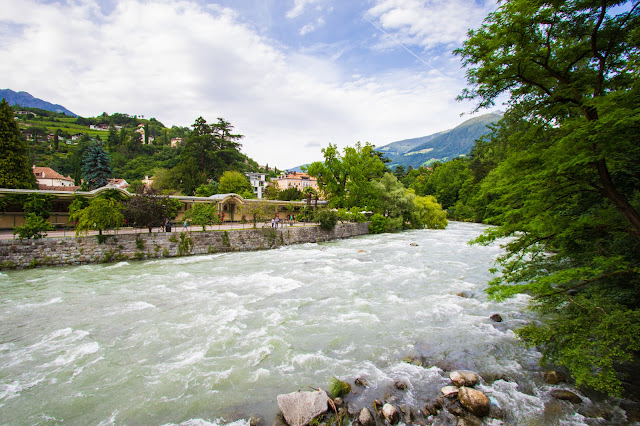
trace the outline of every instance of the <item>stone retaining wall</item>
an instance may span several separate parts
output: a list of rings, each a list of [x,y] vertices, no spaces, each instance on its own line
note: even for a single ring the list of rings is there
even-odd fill
[[[220,231],[125,234],[107,236],[105,241],[100,244],[96,236],[84,237],[49,238],[34,240],[0,240],[0,269],[24,268],[42,266],[56,266],[111,262],[135,259],[144,259],[183,256],[224,252],[270,249],[293,244],[327,241],[368,234],[369,223],[338,224],[333,231],[323,231],[318,226],[298,227],[276,229],[270,228]]]

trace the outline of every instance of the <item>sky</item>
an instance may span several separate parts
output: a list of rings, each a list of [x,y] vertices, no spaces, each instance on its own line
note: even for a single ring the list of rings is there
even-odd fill
[[[467,85],[460,59],[451,53],[464,42],[468,29],[479,27],[487,14],[496,9],[496,0],[18,0],[0,0],[0,88],[22,91],[66,108],[84,117],[117,112],[157,119],[167,126],[190,126],[200,115],[211,124],[222,116],[242,135],[242,151],[260,164],[285,169],[323,159],[321,149],[332,143],[341,148],[365,141],[379,147],[394,141],[423,136],[452,128],[470,118],[475,105],[454,100]]]

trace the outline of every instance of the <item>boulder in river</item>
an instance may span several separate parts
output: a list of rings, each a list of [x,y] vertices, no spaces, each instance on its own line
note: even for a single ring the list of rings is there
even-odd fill
[[[449,376],[454,385],[460,387],[466,386],[467,387],[472,387],[476,385],[479,381],[479,377],[476,373],[469,371],[461,370],[457,370],[459,371],[454,371],[449,374]]]
[[[369,409],[365,407],[360,412],[358,418],[359,423],[364,426],[375,426],[376,422],[370,410]]]
[[[543,380],[547,383],[554,385],[560,382],[564,382],[566,380],[564,375],[561,373],[557,371],[548,371],[542,373]]]
[[[481,417],[488,415],[490,412],[490,402],[487,396],[483,392],[467,387],[462,387],[458,393],[458,399],[463,406],[470,412],[475,415]]]
[[[360,377],[355,379],[355,385],[363,387],[369,387],[369,384],[367,380],[363,378]]]
[[[555,389],[551,391],[551,396],[552,396],[557,399],[571,401],[569,402],[576,403],[582,403],[582,400],[579,396],[572,392],[568,390],[559,389]]]
[[[328,394],[323,390],[312,392],[295,392],[288,394],[277,395],[277,401],[278,405],[288,425],[293,426],[306,426],[314,418],[324,413],[328,410]]]
[[[398,411],[395,406],[392,405],[388,403],[387,403],[383,405],[382,410],[382,414],[385,419],[389,424],[393,425],[398,423],[400,418],[399,412]]]
[[[454,397],[459,391],[458,387],[454,386],[446,386],[441,389],[441,392],[444,396],[449,397]]]
[[[409,387],[408,386],[406,382],[401,380],[398,380],[394,382],[394,387],[399,390],[405,390]]]
[[[490,316],[490,319],[495,322],[501,322],[503,321],[502,317],[498,314],[497,313]]]

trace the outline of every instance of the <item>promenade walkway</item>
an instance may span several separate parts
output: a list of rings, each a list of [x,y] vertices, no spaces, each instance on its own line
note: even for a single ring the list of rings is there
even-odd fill
[[[237,223],[225,223],[220,225],[213,225],[205,227],[207,231],[252,229],[254,224],[250,223],[243,224]],[[149,232],[148,228],[138,228],[124,227],[114,231],[106,231],[102,233],[105,235],[134,234],[145,233]],[[70,229],[50,231],[48,232],[45,238],[53,238],[76,237],[75,230]],[[176,226],[172,226],[171,232],[195,232],[202,231],[202,226],[189,225],[185,229],[181,223]],[[0,240],[7,240],[18,239],[11,230],[0,230]],[[297,222],[294,224],[280,224],[279,229],[285,229],[293,226],[297,227],[308,226],[315,226],[318,224],[309,222],[305,223],[301,222]],[[270,222],[257,222],[257,229],[267,228],[271,228],[271,223]],[[88,234],[82,234],[78,236],[90,235],[88,236],[98,235],[98,231],[89,231]],[[161,227],[154,227],[151,232],[165,232]]]

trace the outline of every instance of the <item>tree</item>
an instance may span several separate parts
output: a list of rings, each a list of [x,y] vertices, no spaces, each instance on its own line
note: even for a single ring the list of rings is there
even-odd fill
[[[166,208],[169,204],[169,199],[165,196],[160,196],[155,190],[151,189],[139,193],[135,196],[123,202],[123,206],[122,211],[127,224],[132,226],[148,228],[150,234],[152,232],[152,228],[161,226],[169,216]]]
[[[91,230],[98,230],[99,235],[103,235],[103,231],[111,229],[118,229],[124,224],[124,217],[120,209],[119,203],[115,200],[100,197],[96,197],[89,202],[88,206],[80,210],[71,213],[70,219],[76,223],[76,236],[82,233],[86,234]]]
[[[487,202],[486,217],[498,225],[476,241],[485,244],[507,236],[506,253],[497,261],[503,273],[490,284],[489,295],[498,300],[523,292],[532,295],[532,308],[543,314],[542,321],[529,324],[517,332],[526,343],[543,348],[543,360],[566,366],[579,384],[617,395],[621,392],[621,377],[615,367],[634,359],[640,349],[640,182],[639,177],[640,152],[637,148],[640,96],[638,68],[640,5],[637,1],[588,0],[565,2],[510,0],[489,15],[480,29],[472,31],[459,54],[463,59],[471,86],[459,98],[478,100],[478,108],[490,106],[501,93],[510,94],[510,106],[499,130],[495,130],[487,147],[497,152],[494,168],[474,170],[485,175],[480,185]]]
[[[197,203],[192,206],[185,214],[185,219],[191,222],[192,224],[202,226],[202,230],[205,231],[207,226],[212,224],[217,223],[218,214],[216,204],[212,203]]]
[[[447,213],[441,206],[433,196],[417,196],[413,199],[414,207],[411,213],[411,221],[415,228],[443,229],[448,225],[447,217]]]
[[[409,218],[409,214],[413,206],[414,194],[406,189],[402,183],[397,180],[396,176],[390,173],[385,173],[383,177],[374,182],[374,188],[378,195],[378,200],[375,210],[387,217],[398,218]]]
[[[247,177],[242,173],[235,171],[225,171],[220,178],[218,189],[219,193],[225,194],[230,193],[235,193],[244,197],[245,198],[253,198],[253,189]],[[250,195],[247,197],[244,195]]]
[[[385,169],[385,165],[373,149],[373,146],[367,143],[363,146],[358,142],[355,147],[348,147],[344,149],[344,154],[340,155],[336,146],[332,144],[322,150],[324,157],[324,162],[314,162],[307,167],[307,172],[318,180],[318,186],[328,199],[330,206],[349,208],[355,206],[367,206],[374,202],[376,197],[372,185],[373,179],[382,177]]]
[[[82,168],[83,177],[90,190],[96,189],[107,185],[108,180],[111,176],[112,172],[110,165],[110,159],[108,155],[101,145],[96,143],[89,146],[86,151],[83,157]]]
[[[120,141],[119,136],[118,138],[117,130],[113,124],[110,124],[108,129],[107,146],[110,148],[114,148],[118,146]]]
[[[252,218],[253,224],[253,228],[257,228],[257,222],[266,219],[274,214],[274,206],[269,204],[265,201],[258,201],[254,202],[248,202],[245,204],[240,205],[239,212],[240,215],[245,217],[248,216]]]
[[[16,189],[20,188],[27,189],[31,189],[36,188],[36,180],[29,162],[29,151],[27,145],[21,138],[20,130],[14,119],[14,114],[12,109],[3,98],[0,104],[0,187]]]
[[[303,200],[305,197],[302,191],[295,187],[289,187],[284,190],[279,192],[276,199],[283,201],[294,201]]]

